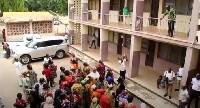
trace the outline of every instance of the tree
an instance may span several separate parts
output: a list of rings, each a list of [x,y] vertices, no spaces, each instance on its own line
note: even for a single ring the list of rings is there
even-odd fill
[[[9,1],[7,0],[0,0],[0,8],[1,12],[8,12],[10,8]]]
[[[66,14],[67,12],[67,1],[65,0],[58,0],[58,13],[61,14]]]
[[[10,7],[11,11],[16,12],[21,12],[26,11],[26,9],[24,5],[25,4],[25,0],[10,0]]]

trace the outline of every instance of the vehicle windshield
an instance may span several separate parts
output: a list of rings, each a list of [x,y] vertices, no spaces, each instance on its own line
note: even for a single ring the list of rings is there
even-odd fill
[[[30,42],[26,44],[26,47],[31,48],[32,48],[38,43],[36,42]]]

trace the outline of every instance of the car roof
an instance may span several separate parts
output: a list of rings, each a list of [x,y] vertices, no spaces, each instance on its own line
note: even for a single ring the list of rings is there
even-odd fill
[[[39,42],[51,40],[62,40],[66,38],[62,36],[45,36],[43,37],[42,37],[39,39],[34,40],[34,41]]]

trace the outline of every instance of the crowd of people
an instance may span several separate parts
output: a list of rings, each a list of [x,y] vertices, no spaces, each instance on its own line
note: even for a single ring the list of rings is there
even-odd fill
[[[70,60],[71,65],[70,69],[66,69],[62,65],[58,71],[57,67],[54,63],[52,58],[47,54],[44,60],[43,69],[42,73],[46,78],[39,78],[39,82],[37,79],[37,73],[33,69],[31,64],[27,64],[27,71],[23,71],[21,74],[23,78],[19,78],[19,84],[22,88],[24,93],[24,99],[21,92],[17,94],[16,103],[14,103],[14,107],[20,108],[24,108],[28,106],[32,108],[137,108],[132,102],[133,100],[133,96],[127,92],[125,88],[124,75],[119,77],[117,80],[117,86],[114,87],[114,80],[113,71],[110,69],[105,69],[104,63],[100,59],[99,63],[91,68],[88,63],[84,62],[82,67],[78,62],[79,60],[73,53]],[[59,82],[59,86],[53,94],[52,88],[56,85],[54,80],[58,75],[60,78]],[[15,59],[15,63],[14,63],[16,67],[22,67],[18,59]],[[17,73],[18,75],[22,68],[18,68]]]

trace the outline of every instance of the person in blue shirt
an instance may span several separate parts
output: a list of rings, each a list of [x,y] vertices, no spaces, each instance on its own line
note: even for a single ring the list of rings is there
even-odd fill
[[[113,74],[111,69],[106,70],[108,71],[106,77],[106,81],[107,81],[109,85],[114,83],[114,79]]]

